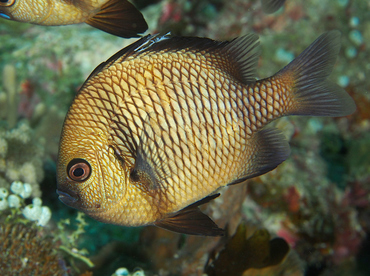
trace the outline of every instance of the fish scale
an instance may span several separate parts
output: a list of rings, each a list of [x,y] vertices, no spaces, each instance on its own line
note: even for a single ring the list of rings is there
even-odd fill
[[[217,77],[216,71],[206,75],[192,76],[185,82],[177,68],[170,66],[164,74],[153,76],[151,83],[147,80],[146,86],[156,88],[151,98],[144,84],[137,81],[144,78],[138,77],[139,71],[127,69],[127,82],[131,88],[125,91],[122,86],[115,90],[121,93],[109,98],[108,92],[113,93],[112,85],[112,79],[103,74],[96,86],[96,90],[90,95],[91,99],[81,103],[80,106],[92,105],[99,108],[94,112],[100,115],[99,120],[105,125],[112,126],[112,119],[111,110],[120,110],[120,114],[117,114],[117,120],[127,122],[128,129],[137,131],[132,133],[131,141],[138,142],[143,123],[146,118],[140,114],[145,102],[145,115],[154,113],[161,128],[166,131],[162,134],[166,146],[167,158],[177,164],[176,171],[172,172],[176,176],[172,182],[170,178],[167,185],[172,186],[173,197],[177,199],[172,205],[188,205],[189,199],[202,194],[200,190],[208,189],[207,194],[217,188],[220,184],[227,181],[225,173],[220,166],[224,163],[233,163],[236,156],[233,147],[225,148],[222,141],[226,133],[227,125],[218,126],[219,119],[223,114],[216,114],[210,110],[206,112],[207,108],[211,109],[208,98],[213,98],[213,106],[217,106],[216,102],[223,94],[218,95],[214,93],[209,96],[209,91],[206,87],[207,78],[211,76]],[[178,84],[183,94],[182,110],[191,110],[190,114],[181,114],[182,118],[188,121],[187,125],[179,125],[174,119],[174,110],[169,103],[172,95],[172,102],[179,102],[178,93],[171,93],[175,90],[173,84]],[[192,186],[192,189],[188,190],[188,182],[199,183],[200,187]],[[197,153],[191,156],[182,155],[184,151]],[[202,174],[197,171],[200,169],[207,171],[206,176],[202,178]],[[208,135],[207,127],[213,130],[215,136]],[[80,120],[85,121],[86,112],[82,112]],[[120,108],[114,107],[119,101],[123,104]],[[191,129],[190,135],[184,130],[187,126]],[[156,64],[160,62],[152,59],[148,63]],[[174,207],[170,206],[164,211],[172,211]],[[185,203],[180,202],[178,195],[182,195],[182,199]],[[167,107],[169,112],[165,112],[163,107]],[[176,126],[178,131],[170,131]],[[182,141],[181,137],[187,137],[186,141]],[[121,145],[130,142],[126,139]],[[192,165],[187,168],[184,163]],[[134,167],[134,162],[132,162],[130,168]],[[188,103],[194,103],[189,108]],[[237,136],[236,141],[242,141]],[[195,164],[193,159],[198,160]],[[196,177],[199,173],[201,178]],[[121,71],[122,76],[126,75]],[[182,143],[175,143],[175,140]],[[223,120],[224,124],[228,122]],[[170,59],[169,55],[166,60]]]
[[[239,183],[272,170],[287,158],[290,152],[289,145],[282,133],[273,128],[264,128],[268,123],[282,116],[291,115],[343,116],[352,113],[356,106],[344,90],[327,80],[339,50],[339,33],[334,31],[322,35],[295,60],[270,78],[256,81],[255,70],[258,60],[259,46],[256,35],[251,34],[225,43],[203,38],[188,38],[164,36],[147,36],[122,50],[96,68],[82,87],[71,106],[64,124],[58,160],[58,192],[62,201],[68,205],[81,210],[99,221],[121,225],[134,226],[151,224],[181,233],[201,235],[221,235],[224,231],[196,207],[217,197],[216,192],[223,186]]]

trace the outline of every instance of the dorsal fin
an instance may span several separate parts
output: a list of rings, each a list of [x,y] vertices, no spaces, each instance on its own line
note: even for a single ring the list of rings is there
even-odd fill
[[[266,13],[268,14],[273,13],[280,9],[283,5],[285,2],[285,0],[261,0],[262,4],[262,10]]]
[[[253,34],[249,34],[244,36],[237,38],[232,41],[223,49],[230,62],[228,70],[229,70],[231,75],[238,79],[241,82],[245,84],[249,82],[253,82],[256,81],[256,72],[258,60],[261,51],[257,35]]]
[[[139,48],[150,40],[155,39],[156,36],[148,35],[138,40],[122,49],[105,61],[99,64],[90,74],[81,87],[82,88],[78,91],[81,91],[85,84],[96,75],[100,72],[107,68],[112,64],[119,59],[122,60],[134,54],[136,49]]]
[[[254,34],[249,34],[230,41],[217,41],[206,38],[194,37],[178,37],[160,36],[160,38],[167,38],[165,39],[158,39],[158,37],[154,37],[150,38],[151,42],[145,41],[146,45],[139,50],[136,54],[147,54],[151,52],[158,52],[162,51],[167,52],[174,52],[184,50],[191,52],[198,53],[210,60],[223,70],[242,83],[247,83],[256,80],[256,71],[260,50],[258,36]],[[155,42],[151,40],[156,39]]]
[[[133,37],[138,37],[138,33],[142,33],[146,31],[148,27],[146,22],[141,13],[136,7],[126,0],[110,0],[102,6],[100,11],[92,17],[87,20],[86,23],[94,27],[114,35],[126,38]]]
[[[215,195],[208,196],[199,201],[198,201],[175,213],[171,214],[167,217],[153,224],[157,226],[174,232],[192,235],[215,236],[224,236],[224,230],[218,227],[214,221],[208,216],[200,211],[199,206],[208,202],[218,197],[221,194],[213,194]]]
[[[174,52],[184,50],[196,53],[200,53],[207,58],[231,76],[244,84],[256,81],[256,71],[260,48],[257,35],[253,34],[249,34],[233,40],[224,42],[212,40],[207,38],[191,37],[171,37],[170,34],[160,35],[148,35],[119,51],[105,62],[100,64],[89,77],[90,79],[99,72],[107,68],[112,64],[116,62],[122,62],[127,59],[160,52]]]

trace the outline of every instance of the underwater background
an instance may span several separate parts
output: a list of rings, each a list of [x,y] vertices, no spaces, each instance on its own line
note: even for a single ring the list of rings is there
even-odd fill
[[[292,60],[323,32],[336,29],[342,32],[342,46],[339,57],[330,78],[344,88],[355,99],[357,110],[353,115],[337,118],[290,117],[277,120],[275,124],[289,139],[292,151],[291,156],[276,169],[262,176],[222,190],[222,195],[203,209],[219,226],[226,227],[227,235],[221,238],[188,236],[170,232],[153,226],[130,228],[100,223],[61,203],[56,193],[56,160],[62,124],[70,103],[84,81],[96,66],[136,39],[122,39],[92,28],[85,24],[55,27],[38,26],[4,20],[0,21],[0,275],[159,275],[163,276],[176,275],[370,275],[370,48],[370,5],[369,1],[333,0],[287,1],[279,11],[268,15],[261,10],[261,1],[237,0],[202,0],[196,1],[138,0],[133,2],[141,10],[149,26],[148,34],[171,32],[176,35],[209,37],[218,40],[227,40],[252,32],[259,34],[262,50],[257,73],[260,79],[272,75]]]

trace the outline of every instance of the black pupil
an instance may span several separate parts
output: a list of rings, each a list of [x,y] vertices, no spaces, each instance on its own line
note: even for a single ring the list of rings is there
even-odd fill
[[[76,177],[79,177],[85,174],[83,173],[85,172],[83,168],[77,168],[73,171],[73,175]]]
[[[0,0],[1,3],[6,3],[10,0]]]

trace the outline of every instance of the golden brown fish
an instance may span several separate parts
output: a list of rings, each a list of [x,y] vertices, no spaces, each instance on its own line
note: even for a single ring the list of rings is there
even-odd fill
[[[94,27],[114,35],[122,37],[134,37],[146,31],[148,27],[142,15],[131,3],[126,0],[0,0],[0,17],[16,21],[30,23],[40,25],[54,25],[52,26],[75,24],[84,22]]]
[[[96,68],[84,84],[72,104],[65,120],[60,145],[57,172],[59,199],[66,204],[82,211],[101,222],[127,226],[135,226],[152,224],[174,231],[188,234],[211,235],[221,235],[223,231],[207,216],[199,210],[198,206],[218,196],[217,191],[224,186],[238,183],[273,170],[290,155],[289,146],[282,133],[273,128],[263,128],[272,120],[289,115],[344,116],[354,112],[355,105],[352,99],[342,88],[327,80],[340,49],[340,32],[332,31],[322,35],[291,63],[271,77],[256,81],[256,70],[260,49],[257,35],[250,34],[225,43],[204,38],[157,36],[147,36],[122,50]]]

